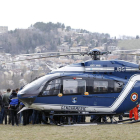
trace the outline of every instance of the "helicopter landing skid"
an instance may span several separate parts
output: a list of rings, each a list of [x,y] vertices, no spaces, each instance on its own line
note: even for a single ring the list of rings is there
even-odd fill
[[[130,119],[128,119],[117,121],[113,118],[112,119],[109,123],[108,121],[104,122],[94,122],[96,121],[92,122],[88,122],[78,123],[73,123],[69,122],[66,124],[60,123],[62,124],[55,124],[58,126],[81,126],[96,125],[106,125],[117,124],[121,125],[119,124],[127,124],[136,123],[140,122],[140,120],[135,120],[134,118]]]
[[[51,123],[49,123],[54,125],[61,126],[68,126],[66,125],[70,126],[89,125],[96,125],[111,124],[124,124],[135,123],[140,122],[140,120],[136,121],[134,118],[122,120],[117,121],[116,119],[116,115],[109,114],[108,116],[102,115],[95,115],[98,116],[94,119],[90,119],[90,122],[83,122],[75,121],[75,120],[72,116],[76,114],[74,113],[72,114],[53,114],[53,118],[51,118],[48,116],[50,120]],[[92,114],[88,115],[90,114],[82,114],[78,113],[75,115],[79,114],[78,115],[86,116],[90,116]],[[46,124],[48,124],[47,122]]]
[[[110,123],[112,122],[106,122],[94,123],[88,122],[90,123],[80,123],[68,125],[64,125],[64,124],[58,126],[84,126],[97,125],[114,125],[112,124],[116,125],[119,124],[117,125],[123,124],[127,124],[136,123],[140,122],[140,120],[128,119],[120,122],[116,122]],[[128,121],[129,122],[127,122],[124,121]],[[124,123],[122,122],[126,122],[125,123]]]
[[[136,123],[140,122],[140,120],[137,120],[133,119],[132,121],[124,123],[122,124],[127,124]]]
[[[128,119],[116,121],[119,123],[128,121],[132,121],[136,119],[133,118]]]

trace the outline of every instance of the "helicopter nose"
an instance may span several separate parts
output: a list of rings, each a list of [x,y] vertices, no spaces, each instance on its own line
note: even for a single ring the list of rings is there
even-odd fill
[[[24,104],[26,104],[24,105],[29,107],[29,106],[33,103],[36,98],[36,96],[30,96],[28,95],[32,95],[27,93],[28,92],[23,91],[19,91],[17,95],[19,100]]]
[[[21,102],[26,106],[28,107],[34,102],[36,98],[34,97],[30,98],[32,97],[28,98],[24,97],[26,98],[19,97],[21,96],[19,95],[18,97]]]
[[[19,91],[17,95],[20,101],[24,103],[23,104],[27,105],[25,106],[30,106],[34,101],[38,95],[39,93],[39,91],[35,88],[29,87],[31,88],[28,87],[27,89],[26,87],[24,88],[23,89]]]
[[[23,90],[22,88],[18,93],[18,96],[30,98],[29,97],[39,96],[38,95],[40,91],[39,90],[39,86],[34,86],[30,84],[28,86],[27,84],[24,88],[23,86]]]
[[[20,97],[22,97],[31,98],[38,95],[38,92],[34,92],[30,91],[26,90],[28,91],[24,90],[20,90],[22,91],[19,91],[17,95]]]
[[[20,91],[19,90],[18,95],[24,95],[26,93],[24,91]]]

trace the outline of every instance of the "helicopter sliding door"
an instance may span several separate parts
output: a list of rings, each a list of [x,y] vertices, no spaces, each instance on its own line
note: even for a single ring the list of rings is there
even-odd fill
[[[63,96],[62,95],[61,99],[62,97],[61,104],[66,105],[87,105],[87,97],[86,100],[83,96],[83,95],[86,91],[86,86],[87,82],[85,78],[68,77],[67,77],[63,78],[62,77],[63,92],[62,90]]]
[[[116,81],[108,79],[93,79],[95,78],[89,80],[88,93],[89,91],[88,104],[88,105],[93,106],[111,106],[116,99],[120,93],[122,89],[123,85],[123,83],[121,82]]]

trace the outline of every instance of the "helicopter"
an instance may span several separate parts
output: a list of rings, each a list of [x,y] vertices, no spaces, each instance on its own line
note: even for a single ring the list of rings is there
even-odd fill
[[[55,54],[47,56],[47,58],[52,57],[64,56],[71,55],[86,55],[91,56],[92,60],[89,60],[84,62],[73,64],[56,69],[26,85],[19,91],[17,95],[20,101],[21,101],[26,105],[21,111],[25,109],[32,109],[39,110],[46,113],[50,114],[51,111],[55,111],[59,115],[79,115],[85,113],[85,115],[89,114],[90,115],[94,114],[99,115],[106,115],[111,116],[124,113],[125,112],[132,109],[140,103],[140,65],[121,60],[100,60],[100,56],[105,54],[107,55],[111,53],[107,51],[102,52],[98,49],[94,49],[88,52],[78,52],[72,53],[68,52],[61,55],[57,51]],[[46,56],[45,56],[41,58],[46,58]]]

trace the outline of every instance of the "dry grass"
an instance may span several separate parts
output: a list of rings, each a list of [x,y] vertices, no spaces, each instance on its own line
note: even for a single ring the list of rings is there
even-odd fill
[[[131,140],[135,139],[136,140],[140,139],[140,123],[135,123],[137,124],[133,124],[113,125],[101,125],[81,126],[70,126],[68,127],[51,125],[35,125],[21,126],[1,125],[0,126],[0,140],[106,140],[104,139],[111,140],[119,140],[117,139],[126,140]]]

